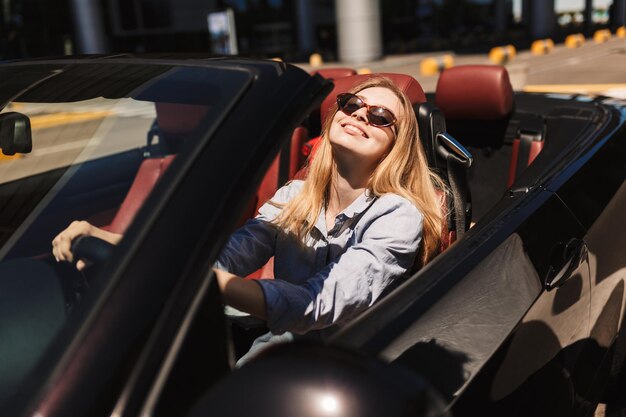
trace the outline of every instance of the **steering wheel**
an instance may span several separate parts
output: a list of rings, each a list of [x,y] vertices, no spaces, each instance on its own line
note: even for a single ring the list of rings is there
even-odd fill
[[[73,240],[71,246],[71,250],[74,256],[75,261],[79,260],[83,260],[87,267],[101,266],[110,258],[114,248],[114,245],[106,241],[96,237],[90,236],[80,236]]]

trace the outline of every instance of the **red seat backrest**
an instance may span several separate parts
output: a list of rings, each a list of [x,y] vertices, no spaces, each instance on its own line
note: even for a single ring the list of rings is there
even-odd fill
[[[510,116],[512,112],[514,92],[506,68],[496,65],[464,65],[450,68],[444,71],[438,80],[436,91],[436,106],[442,111],[445,116],[447,131],[461,143],[465,146],[486,147],[498,149],[503,145]]]
[[[465,65],[446,69],[439,78],[436,89],[436,104],[445,114],[446,119],[467,119],[496,120],[508,116],[513,106],[513,91],[507,71],[504,67],[493,65]]]
[[[126,195],[124,200],[111,223],[107,229],[112,232],[117,233],[124,233],[134,218],[137,212],[157,182],[162,176],[173,160],[176,155],[171,155],[166,157],[145,159],[141,164],[132,184]]]
[[[327,68],[315,70],[311,72],[311,76],[312,75],[318,74],[325,78],[334,80],[340,78],[356,75],[357,71],[351,68],[345,67],[336,67],[334,68]]]
[[[175,155],[171,155],[163,157],[149,158],[142,161],[131,186],[122,204],[107,229],[116,233],[124,233],[139,209],[158,181],[174,159]],[[166,142],[169,147],[180,149],[186,140],[193,136],[197,128],[210,110],[209,106],[172,103],[156,102],[155,107],[159,129],[159,140]]]

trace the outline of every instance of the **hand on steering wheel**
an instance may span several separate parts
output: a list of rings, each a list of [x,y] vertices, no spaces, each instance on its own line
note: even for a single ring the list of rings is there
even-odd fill
[[[101,263],[109,257],[114,245],[121,239],[122,235],[112,233],[96,227],[85,221],[73,221],[69,226],[55,237],[52,242],[54,258],[58,261],[75,262],[77,270],[83,270],[88,264],[97,263]]]

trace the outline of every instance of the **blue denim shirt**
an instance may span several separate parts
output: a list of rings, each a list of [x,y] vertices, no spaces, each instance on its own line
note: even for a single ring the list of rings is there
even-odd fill
[[[274,335],[290,332],[301,334],[345,323],[374,304],[389,287],[405,277],[412,268],[422,236],[423,215],[409,200],[394,194],[387,194],[375,199],[365,192],[336,217],[334,227],[327,231],[324,210],[320,213],[314,229],[303,244],[294,237],[281,232],[272,222],[281,211],[280,205],[289,201],[302,190],[303,181],[295,180],[278,190],[272,200],[261,207],[256,218],[250,220],[230,237],[215,266],[240,276],[245,276],[257,270],[274,255],[274,279],[258,280],[265,296],[267,325]]]

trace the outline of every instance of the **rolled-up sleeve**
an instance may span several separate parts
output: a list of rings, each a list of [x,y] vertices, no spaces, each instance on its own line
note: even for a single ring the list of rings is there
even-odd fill
[[[301,181],[294,181],[279,189],[269,202],[262,205],[257,216],[249,220],[231,235],[213,267],[227,271],[239,276],[247,276],[263,266],[274,254],[278,229],[272,222],[280,213],[283,205],[296,195],[301,190]]]
[[[363,227],[362,239],[351,246],[338,258],[305,282],[299,285],[280,280],[264,280],[259,282],[265,295],[267,322],[268,326],[273,333],[278,334],[288,331],[302,333],[346,322],[372,305],[390,284],[406,275],[413,265],[422,236],[423,215],[411,204],[397,195],[382,204],[383,209],[359,228]]]

